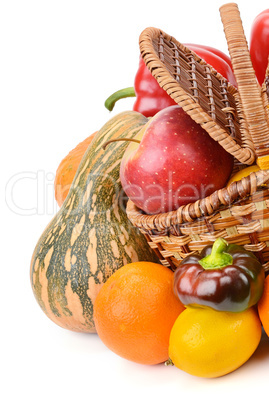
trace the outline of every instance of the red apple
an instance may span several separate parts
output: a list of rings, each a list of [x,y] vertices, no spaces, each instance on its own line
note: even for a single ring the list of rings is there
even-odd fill
[[[139,132],[136,138],[141,140],[140,144],[133,143],[128,146],[121,163],[120,176],[123,189],[134,204],[148,214],[155,214],[175,210],[180,206],[200,199],[225,186],[231,174],[233,167],[233,157],[216,142],[210,136],[202,127],[192,120],[190,116],[184,112],[180,106],[176,105],[165,108],[157,113]]]

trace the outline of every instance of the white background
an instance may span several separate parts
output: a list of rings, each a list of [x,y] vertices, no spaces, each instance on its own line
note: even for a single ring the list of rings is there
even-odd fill
[[[147,26],[155,26],[176,37],[179,41],[206,44],[227,52],[226,44],[218,9],[224,2],[219,0],[189,1],[137,1],[47,0],[2,0],[0,7],[0,74],[1,182],[1,264],[0,287],[1,309],[1,344],[0,363],[2,370],[0,392],[1,400],[6,402],[22,400],[42,402],[107,400],[130,401],[189,400],[195,396],[201,400],[251,400],[258,397],[268,398],[269,339],[265,336],[253,357],[238,370],[222,378],[210,380],[193,377],[173,367],[138,365],[122,359],[109,351],[95,334],[79,334],[62,329],[48,319],[37,304],[32,293],[29,277],[30,260],[35,245],[44,228],[57,210],[53,192],[53,182],[56,169],[62,158],[79,142],[98,129],[112,116],[122,111],[132,109],[133,99],[120,101],[111,114],[104,107],[104,100],[115,90],[132,85],[138,64],[138,36]],[[253,18],[264,9],[268,8],[268,1],[249,2],[237,0],[248,39]]]

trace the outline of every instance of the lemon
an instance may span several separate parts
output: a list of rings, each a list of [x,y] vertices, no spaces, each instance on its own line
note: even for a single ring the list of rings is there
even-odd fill
[[[256,310],[252,308],[239,313],[225,312],[216,311],[212,309],[187,307],[179,316],[175,322],[170,333],[169,348],[169,353],[170,361],[178,368],[190,374],[195,376],[208,378],[219,377],[232,372],[243,364],[249,359],[256,349],[261,339],[262,327]]]
[[[253,166],[249,166],[235,173],[229,180],[227,185],[231,184],[233,182],[241,180],[243,177],[247,177],[250,173],[255,172],[260,170],[259,166],[257,165],[251,165]]]

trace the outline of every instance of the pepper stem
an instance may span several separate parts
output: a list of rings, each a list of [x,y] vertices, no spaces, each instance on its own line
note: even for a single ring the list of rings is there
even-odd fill
[[[222,238],[218,238],[214,243],[212,247],[211,254],[201,259],[199,262],[205,270],[206,269],[220,269],[224,267],[233,263],[233,259],[231,255],[226,252],[228,245],[228,243]]]
[[[129,97],[135,97],[136,95],[135,91],[133,87],[128,87],[117,91],[108,97],[105,102],[105,107],[110,111],[112,111],[116,102],[121,99]]]

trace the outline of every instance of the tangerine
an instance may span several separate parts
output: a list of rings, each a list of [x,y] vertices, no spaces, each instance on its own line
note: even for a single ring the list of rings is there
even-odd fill
[[[208,378],[220,377],[233,371],[246,362],[254,352],[259,344],[261,337],[261,323],[256,310],[251,308],[239,313],[229,312],[222,312],[207,308],[201,308],[187,307],[177,319],[171,331],[169,346],[169,354],[170,358],[168,362],[172,363],[178,368],[192,375]]]
[[[61,207],[68,193],[75,175],[77,171],[79,165],[89,145],[92,141],[94,137],[97,132],[95,132],[81,142],[64,157],[57,168],[54,183],[55,198],[59,207]]]
[[[258,303],[258,313],[263,326],[264,330],[269,337],[269,277],[268,275],[265,279],[264,286],[263,294],[261,298]]]
[[[94,317],[97,334],[106,346],[112,351],[123,358],[137,363],[151,365],[157,364],[167,360],[170,331],[178,315],[184,310],[184,306],[176,297],[173,291],[173,272],[168,268],[160,264],[148,262],[134,262],[119,268],[104,284],[97,295],[94,306]]]

